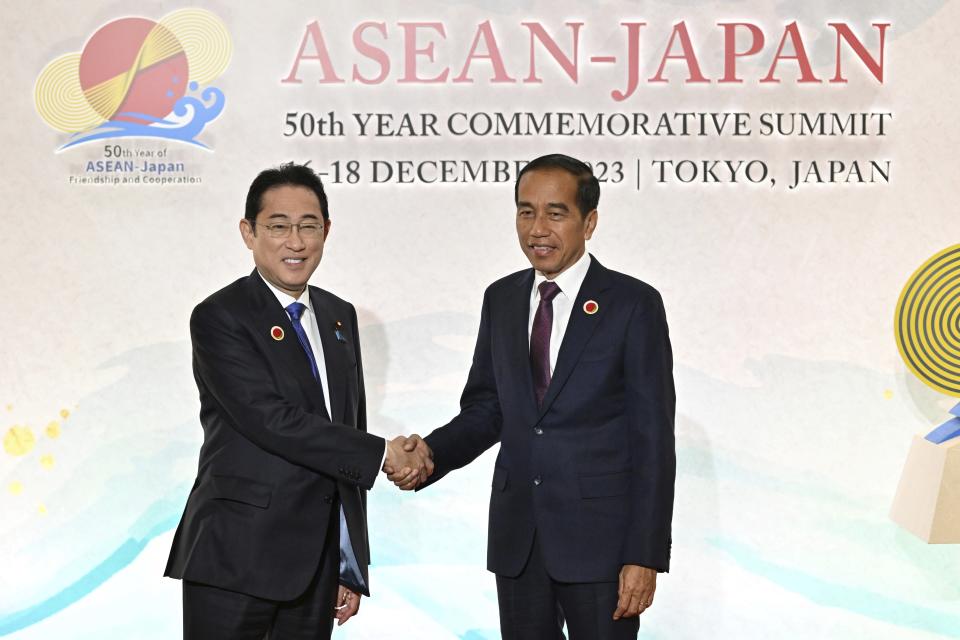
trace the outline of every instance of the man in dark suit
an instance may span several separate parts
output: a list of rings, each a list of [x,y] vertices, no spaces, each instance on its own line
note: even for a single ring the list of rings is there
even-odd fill
[[[261,172],[250,186],[240,232],[256,263],[254,272],[213,294],[195,308],[190,321],[194,374],[199,391],[204,435],[196,479],[174,539],[165,575],[183,579],[183,637],[190,640],[273,640],[329,638],[335,616],[341,625],[357,612],[361,594],[369,595],[365,494],[382,468],[425,477],[432,464],[418,453],[403,452],[402,437],[390,442],[366,432],[365,400],[356,313],[352,304],[307,283],[320,261],[331,226],[327,200],[319,177],[307,166],[290,164]]]
[[[485,293],[477,342],[458,417],[422,440],[412,438],[407,448],[433,451],[436,469],[428,484],[465,465],[499,441],[501,445],[492,480],[488,540],[488,569],[496,574],[503,640],[553,640],[561,637],[564,620],[573,640],[637,638],[639,614],[652,604],[658,572],[668,571],[675,474],[674,416],[675,406],[671,351],[662,301],[657,291],[645,283],[605,268],[584,249],[596,226],[599,184],[588,165],[567,156],[551,155],[532,160],[520,173],[515,189],[518,240],[532,267],[494,282]],[[407,490],[421,484],[417,477],[395,473],[390,478]]]

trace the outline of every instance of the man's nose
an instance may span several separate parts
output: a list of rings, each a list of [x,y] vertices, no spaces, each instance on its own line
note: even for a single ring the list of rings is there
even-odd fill
[[[293,225],[290,230],[290,234],[287,239],[286,243],[289,248],[295,250],[299,250],[305,247],[305,243],[300,233],[300,229],[299,225]]]
[[[535,215],[531,229],[531,234],[535,236],[544,236],[549,234],[549,230],[546,223],[547,223],[546,217],[541,215]]]

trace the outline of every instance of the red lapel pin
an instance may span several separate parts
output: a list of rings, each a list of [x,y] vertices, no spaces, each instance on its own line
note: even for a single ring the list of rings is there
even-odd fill
[[[589,300],[583,304],[583,308],[584,312],[589,315],[593,315],[599,310],[599,306],[597,302],[593,300]]]
[[[284,336],[284,332],[282,328],[278,326],[273,326],[270,331],[270,335],[274,340],[279,341],[283,340]]]

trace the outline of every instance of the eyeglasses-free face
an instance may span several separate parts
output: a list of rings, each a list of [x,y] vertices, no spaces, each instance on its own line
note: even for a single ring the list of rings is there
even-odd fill
[[[516,228],[521,248],[533,267],[551,280],[572,265],[584,254],[586,241],[590,239],[597,223],[598,214],[596,209],[589,212],[581,212],[577,204],[577,177],[561,169],[531,170],[520,179],[518,187],[518,198],[516,218]]]
[[[254,260],[260,274],[274,286],[294,297],[299,297],[321,260],[325,242],[330,230],[330,221],[324,219],[316,194],[305,186],[281,185],[267,190],[262,197],[262,206],[253,225],[247,218],[240,221],[240,228],[245,244],[253,253]]]

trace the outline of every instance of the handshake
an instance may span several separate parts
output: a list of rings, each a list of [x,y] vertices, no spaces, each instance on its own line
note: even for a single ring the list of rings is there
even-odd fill
[[[410,436],[399,436],[388,442],[382,471],[386,474],[389,480],[402,490],[406,491],[415,489],[427,480],[434,470],[433,452],[423,439],[417,433]]]

